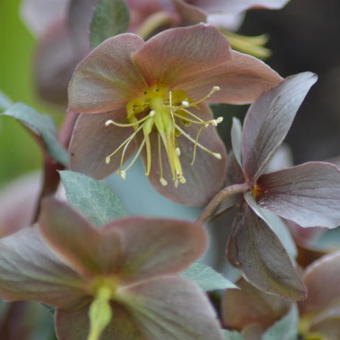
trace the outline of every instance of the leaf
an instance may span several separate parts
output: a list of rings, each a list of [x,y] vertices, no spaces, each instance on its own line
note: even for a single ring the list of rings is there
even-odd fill
[[[90,38],[91,46],[95,47],[108,38],[127,31],[129,24],[129,10],[124,0],[99,0],[99,1],[94,11],[90,27]]]
[[[60,171],[61,180],[65,189],[67,198],[70,204],[77,209],[87,218],[93,223],[97,225],[102,225],[107,223],[111,220],[127,216],[127,214],[119,199],[104,182],[96,180],[82,174],[70,171]]]
[[[233,152],[238,163],[241,167],[242,161],[241,162],[242,139],[242,127],[241,123],[239,119],[235,117],[234,116],[232,122],[231,135],[231,139]]]
[[[223,335],[225,340],[245,340],[245,339],[242,334],[238,333],[240,332],[234,331],[222,330]]]
[[[4,111],[4,110],[8,109],[8,108],[12,103],[10,99],[4,94],[1,91],[0,93],[0,111]]]
[[[259,205],[274,212],[275,214],[292,221],[303,227],[308,227],[319,226],[333,228],[340,225],[340,170],[334,164],[323,162],[311,162],[260,176],[257,184],[263,189],[263,193],[258,200]]]
[[[305,72],[289,77],[278,86],[266,93],[250,106],[244,121],[243,132],[242,159],[244,169],[249,178],[256,180],[257,177],[262,174],[271,158],[286,136],[295,117],[296,113],[310,88],[317,81],[317,76],[310,72]]]
[[[201,287],[205,291],[220,290],[224,289],[237,288],[237,286],[210,267],[206,265],[199,262],[195,262],[197,263],[192,264],[189,268],[182,273],[182,276],[188,279],[193,281]]]
[[[276,339],[285,340],[297,340],[298,323],[299,317],[297,308],[295,304],[293,304],[288,314],[278,321],[263,334],[262,340],[278,340]]]
[[[30,107],[24,104],[20,103],[15,103],[7,108],[1,115],[11,117],[17,120],[25,126],[31,132],[35,135],[46,150],[50,156],[62,164],[67,166],[68,162],[68,154],[66,150],[62,147],[57,138],[55,126],[53,120],[49,116],[39,113]]]
[[[265,292],[275,294],[289,299],[298,300],[305,297],[305,289],[303,284],[286,251],[273,231],[267,226],[265,222],[252,211],[249,206],[245,205],[243,211],[236,218],[234,231],[228,245],[228,256],[231,263],[242,271],[246,279],[257,288]]]

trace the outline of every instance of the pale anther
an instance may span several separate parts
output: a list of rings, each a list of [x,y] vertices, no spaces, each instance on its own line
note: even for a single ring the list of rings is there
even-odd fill
[[[160,178],[160,182],[162,186],[167,186],[168,184],[168,183],[164,178]]]
[[[213,153],[213,156],[218,159],[221,160],[222,158],[221,154],[219,153]]]
[[[111,159],[110,155],[109,157],[108,155],[105,159],[105,163],[108,164],[110,163]]]
[[[149,113],[150,118],[151,117],[154,116],[156,112],[154,111],[156,110],[151,110]]]
[[[180,156],[181,155],[181,151],[179,147],[178,146],[175,150],[177,155]]]
[[[105,123],[105,125],[106,127],[114,123],[113,122],[112,120],[107,120]]]
[[[181,104],[185,107],[189,107],[190,105],[191,104],[187,101],[182,101]]]

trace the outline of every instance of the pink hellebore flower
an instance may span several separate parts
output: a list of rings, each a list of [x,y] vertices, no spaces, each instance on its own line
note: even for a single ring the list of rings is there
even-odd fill
[[[203,292],[193,283],[178,275],[203,253],[206,247],[206,236],[201,225],[182,221],[161,219],[129,218],[114,221],[98,229],[65,204],[51,198],[44,201],[38,228],[25,228],[17,233],[0,240],[0,296],[8,301],[22,300],[37,301],[56,307],[56,329],[59,340],[109,340],[113,339],[130,340],[182,339],[187,340],[222,340],[221,332],[214,312]]]
[[[214,127],[222,121],[221,117],[214,119],[207,103],[227,103],[242,104],[252,102],[265,91],[280,83],[282,79],[275,71],[257,59],[231,50],[224,36],[214,27],[204,24],[194,26],[171,29],[158,34],[146,42],[134,34],[123,34],[107,40],[90,53],[79,65],[75,71],[69,87],[69,111],[81,113],[75,128],[70,147],[72,169],[80,171],[98,178],[102,178],[117,170],[123,179],[140,154],[145,164],[145,172],[158,191],[174,201],[190,205],[202,205],[222,186],[225,176],[226,150]],[[124,162],[136,152],[129,165],[123,168]]]

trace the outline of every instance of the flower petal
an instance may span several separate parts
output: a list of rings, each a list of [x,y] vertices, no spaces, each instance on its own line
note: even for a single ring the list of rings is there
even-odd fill
[[[231,50],[231,58],[225,59],[224,62],[209,70],[204,69],[198,74],[185,78],[176,87],[186,92],[195,99],[201,98],[207,95],[214,86],[219,86],[221,90],[214,93],[206,102],[237,104],[245,104],[253,102],[262,94],[280,83],[282,79],[277,73],[262,61],[254,57]]]
[[[243,279],[237,282],[238,289],[229,289],[225,291],[223,298],[223,324],[228,328],[237,329],[241,330],[254,323],[264,328],[271,326],[274,322],[278,320],[288,312],[290,304],[290,302],[286,300],[276,296],[264,293],[248,283]]]
[[[302,301],[299,305],[301,312],[305,314],[310,313],[319,313],[332,305],[334,308],[334,302],[339,300],[340,296],[340,251],[322,257],[307,268],[303,278],[308,291],[308,295],[306,300]]]
[[[251,210],[249,206],[245,205],[243,212],[236,217],[235,223],[234,232],[227,246],[227,252],[229,259],[233,265],[239,268],[243,273],[245,278],[252,284],[260,290],[290,299],[297,300],[305,297],[305,289],[286,251],[273,231]]]
[[[42,208],[42,212],[39,220],[40,230],[51,248],[67,263],[81,274],[91,276],[91,275],[114,272],[118,266],[119,258],[121,254],[121,242],[118,234],[113,230],[105,234],[105,237],[79,214],[64,203],[51,198],[43,200]]]
[[[293,121],[296,113],[310,88],[317,81],[317,76],[310,72],[305,72],[287,78],[284,82],[261,97],[249,108],[244,122],[242,158],[244,170],[250,180],[255,180],[264,170],[271,158],[286,136]]]
[[[176,10],[180,16],[182,26],[183,25],[190,25],[199,23],[204,22],[206,22],[207,18],[205,13],[199,8],[198,7],[186,2],[182,0],[172,0]]]
[[[188,340],[222,340],[223,338],[215,313],[204,293],[194,284],[189,281],[179,277],[167,276],[149,280],[122,290],[121,295],[121,299],[129,304],[130,311],[133,316],[148,340],[171,340],[175,339]]]
[[[150,180],[153,186],[164,196],[176,202],[190,206],[198,206],[207,203],[219,190],[223,186],[226,176],[227,157],[225,147],[215,127],[210,126],[202,130],[198,142],[213,152],[221,154],[221,159],[218,159],[209,153],[197,147],[195,160],[195,164],[191,165],[194,151],[194,144],[182,134],[177,139],[177,145],[180,150],[180,161],[182,166],[183,174],[186,180],[184,184],[179,183],[178,188],[175,187],[166,153],[163,144],[161,147],[161,157],[159,157],[159,150],[157,137],[156,133],[152,135],[151,152],[152,156],[151,167]],[[213,119],[212,113],[207,105],[200,105],[199,109],[195,110],[190,107],[190,111],[202,119],[206,121]],[[180,123],[180,127],[195,140],[197,134],[200,128],[196,123],[186,127]],[[161,158],[163,176],[168,183],[165,187],[160,181],[161,176],[160,161]],[[143,158],[145,164],[146,162],[146,156],[144,153]]]
[[[89,325],[90,323],[88,313],[89,307],[89,303],[77,308],[69,309],[58,309],[56,315],[56,330],[59,340],[74,340],[87,339],[89,334],[90,329]],[[123,306],[113,303],[112,304],[113,316],[110,324],[106,327],[101,336],[101,339],[108,340],[108,339],[127,340],[148,340],[142,333],[130,313]]]
[[[185,269],[205,251],[207,244],[207,240],[206,235],[201,225],[180,220],[158,219],[149,219],[137,218],[128,218],[112,222],[102,229],[104,236],[113,232],[119,234],[123,247],[123,254],[120,260],[120,269],[118,273],[120,280],[127,281],[133,281],[145,279],[158,275],[170,274],[179,272]]]
[[[77,274],[58,259],[48,248],[42,241],[36,228],[28,227],[16,233],[0,240],[0,294],[1,298],[7,301],[25,300],[30,301],[38,301],[54,306],[65,307],[73,305],[81,298],[82,292],[79,288],[81,285],[81,279]]]
[[[299,225],[305,227],[319,226],[332,228],[340,225],[340,171],[335,165],[324,162],[311,162],[275,172],[263,175],[259,178],[258,184],[263,190],[263,194],[258,200],[259,205],[274,212],[280,216],[293,221]]]
[[[141,38],[136,35],[130,33],[126,33],[106,40],[96,48],[79,64],[74,73],[69,86],[69,111],[81,113],[101,113],[119,109],[125,106],[129,99],[144,89],[145,85],[143,80],[134,66],[131,60],[131,54],[137,51],[143,46],[144,42]]]
[[[175,28],[164,31],[147,41],[143,47],[132,56],[133,61],[137,65],[149,86],[157,84],[172,87],[180,83],[183,79],[209,70],[230,58],[229,44],[221,33],[215,27],[203,24],[194,26]]]
[[[70,166],[72,170],[81,172],[90,176],[101,179],[107,176],[119,168],[121,160],[122,149],[112,158],[109,164],[106,164],[105,159],[109,155],[125,140],[133,133],[133,129],[128,127],[105,126],[105,122],[110,119],[120,123],[126,123],[125,110],[95,115],[89,115],[83,114],[79,116],[74,129],[70,145]],[[133,154],[136,149],[134,140],[127,149],[125,159],[126,160]]]

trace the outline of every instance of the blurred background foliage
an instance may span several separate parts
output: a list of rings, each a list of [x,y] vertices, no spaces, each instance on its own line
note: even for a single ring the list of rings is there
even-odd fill
[[[322,160],[337,156],[340,152],[339,148],[340,132],[340,98],[338,94],[340,86],[340,50],[338,43],[340,4],[338,0],[304,0],[293,0],[281,11],[258,10],[249,11],[240,32],[244,34],[254,35],[268,33],[270,37],[269,45],[274,55],[266,61],[283,76],[309,70],[319,74],[319,81],[310,93],[298,114],[287,140],[293,151],[295,163],[311,160]],[[41,102],[36,95],[33,79],[32,64],[35,48],[35,40],[22,23],[19,12],[20,0],[0,0],[0,42],[1,46],[0,61],[0,89],[13,100],[24,102],[42,112],[53,113],[57,110]],[[0,118],[0,187],[20,174],[40,167],[41,157],[38,147],[24,129],[9,118]],[[225,136],[232,112],[241,118],[244,114],[246,107],[234,109],[220,107],[218,113],[225,112],[225,125],[221,130]],[[60,121],[62,115],[55,114],[54,118]]]

